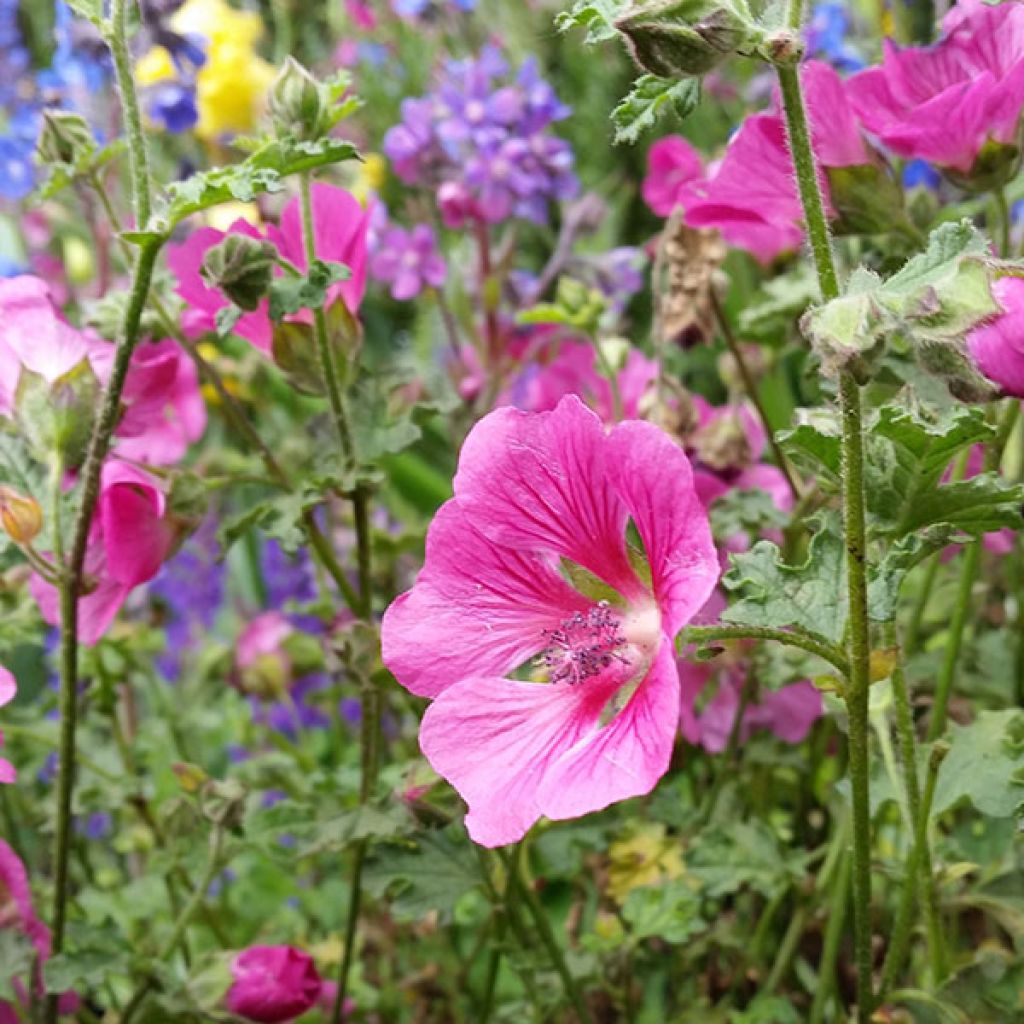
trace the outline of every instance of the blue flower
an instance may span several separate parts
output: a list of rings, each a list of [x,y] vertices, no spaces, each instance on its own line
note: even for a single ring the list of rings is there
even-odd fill
[[[808,55],[823,57],[840,70],[850,72],[859,70],[865,66],[865,62],[854,45],[850,44],[846,38],[850,28],[850,16],[845,4],[836,0],[815,5],[805,31]]]
[[[922,187],[932,190],[938,188],[941,178],[939,172],[926,161],[919,159],[913,159],[908,162],[904,168],[902,176],[903,188],[910,189],[917,187]]]

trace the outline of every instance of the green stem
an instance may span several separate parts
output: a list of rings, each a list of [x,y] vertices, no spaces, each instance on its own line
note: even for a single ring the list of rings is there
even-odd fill
[[[122,112],[127,135],[132,182],[133,207],[136,229],[144,230],[149,222],[151,211],[151,189],[147,150],[128,46],[127,23],[129,10],[135,6],[133,0],[114,0],[111,27],[108,44],[112,54],[118,91],[121,98]]]
[[[783,474],[792,493],[795,503],[799,503],[802,497],[801,488],[770,423],[756,382],[714,287],[709,290],[712,309],[717,320],[722,334],[739,372],[745,390],[759,417],[778,467]]]
[[[850,893],[851,858],[845,849],[841,855],[833,886],[818,973],[818,978],[809,1018],[809,1024],[822,1024],[826,1004],[834,991],[836,980],[836,967]]]
[[[849,770],[852,790],[855,960],[857,968],[857,1024],[868,1024],[873,1009],[870,919],[871,893],[870,859],[871,851],[868,758],[868,717],[870,638],[867,599],[863,431],[860,388],[853,376],[847,370],[840,373],[839,390],[842,424],[843,478],[843,528],[847,559],[849,683],[846,694],[849,722]],[[777,68],[788,132],[788,140],[822,299],[827,302],[839,297],[839,287],[797,66],[785,65]],[[796,0],[790,5],[790,26],[799,30],[803,4]]]
[[[1001,187],[993,191],[993,196],[998,216],[997,216],[999,231],[999,255],[1006,259],[1010,258],[1011,242],[1011,232],[1012,220],[1005,189]]]
[[[896,728],[900,759],[902,764],[907,801],[912,827],[916,829],[920,811],[921,801],[916,759],[916,744],[910,695],[901,657],[898,651],[898,639],[895,623],[891,622],[885,624],[883,640],[888,648],[897,648],[897,656],[891,675],[891,684],[896,714]]]
[[[555,936],[548,918],[529,882],[523,875],[521,855],[525,847],[521,844],[517,847],[520,857],[515,852],[504,850],[499,851],[509,872],[510,883],[528,910],[553,966],[562,981],[566,996],[574,1008],[581,1024],[593,1024],[592,1017],[584,999],[568,967],[563,953]]]
[[[930,558],[927,566],[919,593],[915,602],[907,628],[904,643],[905,650],[908,655],[914,653],[918,649],[923,622],[929,601],[934,591],[936,581],[941,564],[941,559],[937,553]]]
[[[794,911],[780,944],[776,957],[769,975],[760,991],[770,995],[775,990],[784,978],[792,963],[806,920],[807,912],[805,907],[801,906]]]
[[[815,655],[830,663],[845,676],[849,671],[849,663],[843,652],[838,648],[801,633],[766,627],[739,625],[734,626],[717,624],[709,626],[691,626],[686,629],[683,637],[684,642],[705,645],[721,640],[731,640],[748,639],[771,640],[781,644],[798,648]]]

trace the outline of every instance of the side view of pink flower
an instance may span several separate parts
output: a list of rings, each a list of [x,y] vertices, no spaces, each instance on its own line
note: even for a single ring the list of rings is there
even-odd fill
[[[51,956],[51,935],[49,929],[36,914],[26,869],[20,858],[4,840],[0,838],[0,930],[13,930],[25,936],[35,949],[37,958],[34,980],[14,978],[14,988],[22,1013],[8,1002],[0,1000],[0,1022],[24,1020],[24,1010],[28,1009],[30,984],[38,996],[43,994],[42,967]],[[74,1013],[78,1006],[78,998],[73,992],[61,996],[59,1008],[62,1013]]]
[[[207,423],[206,407],[199,386],[197,369],[178,344],[170,339],[139,345],[133,355],[123,394],[125,411],[117,427],[117,452],[122,457],[155,465],[172,465],[180,461],[190,445],[201,438]]]
[[[322,982],[311,957],[307,954],[290,946],[252,946],[239,953],[231,965],[233,981],[226,998],[227,1009],[233,1014],[263,1024],[281,1024],[299,1017],[315,1006],[321,994]]]
[[[1024,399],[1024,280],[1008,276],[997,279],[992,286],[993,295],[1003,310],[1002,314],[970,332],[966,338],[968,352],[980,372],[1000,387],[1008,395]]]
[[[354,316],[362,301],[366,286],[368,213],[348,191],[323,183],[315,183],[312,189],[313,224],[318,259],[346,264],[352,273],[347,279],[332,286],[328,291],[327,307],[340,299]],[[167,264],[178,280],[176,292],[188,305],[184,326],[193,337],[214,330],[216,313],[230,304],[229,300],[217,290],[207,286],[199,272],[206,252],[229,234],[241,234],[258,239],[264,236],[245,220],[238,220],[225,232],[210,228],[198,228],[184,243],[168,248]],[[284,207],[279,226],[269,226],[266,236],[285,260],[300,270],[307,270],[299,198],[294,198]],[[255,311],[243,314],[234,330],[265,354],[271,353],[272,327],[265,298]]]
[[[598,417],[575,396],[567,396],[551,412],[531,413],[502,407],[479,421],[463,444],[452,499],[439,510],[428,533],[425,565],[413,588],[392,604],[383,617],[382,640],[384,662],[410,692],[434,699],[423,720],[419,741],[427,759],[468,802],[467,828],[475,842],[492,847],[517,841],[539,817],[574,818],[651,790],[668,766],[680,713],[673,638],[707,600],[720,573],[707,517],[696,495],[688,458],[666,434],[647,422],[625,421],[606,433]],[[626,541],[630,521],[643,548],[642,554]]]
[[[13,412],[15,395],[23,368],[39,375],[52,384],[85,360],[89,361],[100,380],[105,380],[112,346],[68,324],[56,310],[48,284],[38,277],[23,275],[0,280],[0,416],[8,416]]]
[[[154,577],[172,550],[177,539],[177,528],[167,515],[167,498],[155,476],[112,458],[103,468],[100,493],[86,557],[85,572],[88,590],[79,602],[79,636],[84,644],[93,645],[100,639],[133,589]],[[35,573],[29,586],[45,620],[55,626],[59,621],[59,597],[56,587]]]
[[[667,217],[683,202],[693,184],[706,178],[700,153],[686,140],[680,136],[674,135],[660,139],[651,146],[647,156],[647,171],[642,184],[642,196],[649,208],[657,215]]]
[[[0,707],[10,703],[16,695],[17,689],[16,681],[12,673],[4,667],[0,665]],[[16,781],[17,775],[15,767],[6,759],[0,757],[0,784],[9,784]],[[0,748],[3,744],[3,734],[0,730]]]
[[[989,4],[978,0],[960,0],[943,21],[944,35],[936,45],[902,48],[888,38],[884,43],[883,63],[854,75],[847,84],[853,105],[866,127],[897,155],[927,160],[958,172],[968,173],[988,141],[1014,146],[1024,105],[1024,8],[1018,3]]]

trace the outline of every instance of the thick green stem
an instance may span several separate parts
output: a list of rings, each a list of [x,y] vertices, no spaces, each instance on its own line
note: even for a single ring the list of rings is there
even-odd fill
[[[851,374],[845,371],[840,374],[839,390],[842,424],[843,478],[843,528],[847,559],[849,672],[846,695],[849,723],[849,769],[852,793],[855,958],[857,967],[857,1022],[868,1024],[872,1010],[870,910],[871,906],[868,717],[870,638],[867,598],[863,431],[860,388]],[[791,152],[810,245],[823,300],[827,302],[839,297],[839,286],[797,65],[777,67]],[[791,26],[798,29],[801,4],[797,1],[790,6]]]
[[[773,641],[804,650],[821,658],[836,667],[844,676],[848,673],[849,665],[845,655],[839,648],[822,642],[805,634],[767,627],[740,625],[716,625],[707,626],[690,626],[684,632],[684,642],[705,645],[721,640],[756,639]]]
[[[132,180],[133,209],[136,229],[141,230],[146,229],[151,213],[151,189],[147,150],[128,46],[127,22],[129,9],[135,6],[133,0],[114,0],[111,27],[108,44],[112,54],[118,91],[121,97],[122,113],[128,140],[129,156]]]
[[[834,990],[836,981],[836,966],[850,894],[851,857],[845,848],[841,853],[831,896],[823,945],[818,971],[818,978],[809,1018],[809,1024],[821,1024],[826,1006]]]

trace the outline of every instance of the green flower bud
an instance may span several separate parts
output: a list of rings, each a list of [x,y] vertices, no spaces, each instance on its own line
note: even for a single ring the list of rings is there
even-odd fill
[[[43,123],[38,140],[36,151],[40,162],[44,164],[60,163],[73,165],[96,149],[96,141],[87,123],[80,115],[63,110],[49,109],[43,112]]]
[[[268,108],[275,131],[279,136],[290,135],[302,140],[317,139],[322,133],[323,96],[320,85],[308,70],[289,55],[268,92]]]
[[[40,506],[35,499],[8,487],[0,486],[0,526],[17,545],[29,545],[41,531],[43,523],[43,514]]]
[[[247,311],[254,311],[270,287],[277,258],[276,250],[270,243],[239,234],[229,234],[219,243],[206,252],[200,271],[207,284],[222,291],[236,306]]]
[[[637,5],[616,22],[616,28],[626,36],[628,48],[639,66],[649,73],[666,78],[676,78],[686,75],[701,75],[709,71],[730,53],[747,52],[755,45],[760,33],[756,26],[729,0],[657,0]]]

